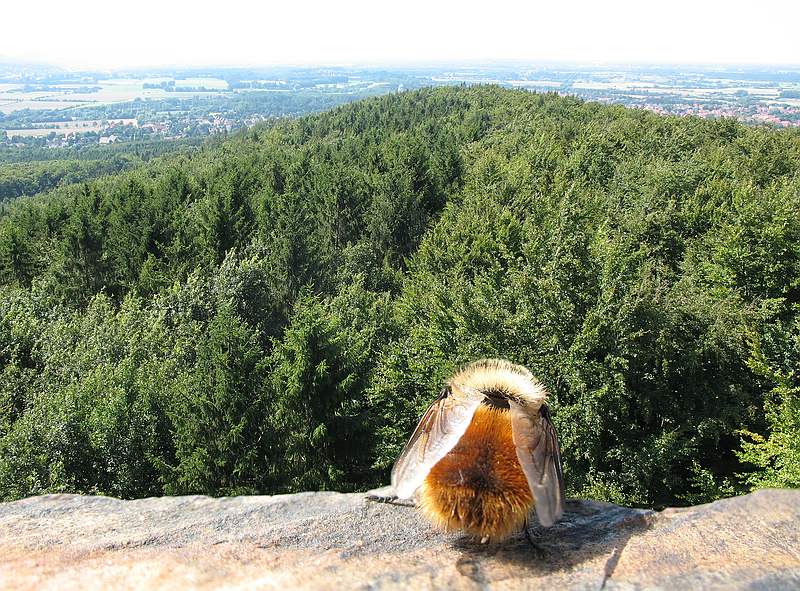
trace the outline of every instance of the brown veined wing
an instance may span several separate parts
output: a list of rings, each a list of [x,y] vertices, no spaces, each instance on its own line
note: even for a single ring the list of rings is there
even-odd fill
[[[513,438],[518,458],[534,498],[537,517],[542,526],[549,527],[559,519],[563,512],[565,494],[559,445],[557,435],[547,405],[543,403],[537,412],[510,400],[510,407]]]
[[[394,465],[392,470],[391,481],[394,492],[401,499],[410,498],[422,483],[434,465],[453,449],[467,429],[484,396],[478,390],[446,387],[435,402],[427,409]]]

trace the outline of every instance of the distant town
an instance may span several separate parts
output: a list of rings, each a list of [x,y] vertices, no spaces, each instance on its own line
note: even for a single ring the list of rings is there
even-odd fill
[[[7,152],[35,148],[76,148],[144,140],[175,140],[223,134],[273,118],[298,116],[373,95],[439,85],[490,84],[576,96],[586,100],[625,105],[664,114],[710,118],[732,117],[748,123],[781,127],[800,127],[800,68],[628,66],[605,66],[509,64],[378,68],[322,68],[212,69],[100,72],[68,71],[40,66],[0,63],[0,144]]]

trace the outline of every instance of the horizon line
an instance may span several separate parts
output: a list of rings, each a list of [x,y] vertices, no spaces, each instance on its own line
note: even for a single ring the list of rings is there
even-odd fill
[[[399,68],[483,67],[490,66],[548,66],[579,67],[588,69],[617,67],[630,68],[645,68],[686,67],[704,69],[773,69],[777,71],[787,71],[800,70],[800,63],[776,62],[718,62],[706,61],[624,60],[517,58],[456,59],[366,60],[301,61],[259,62],[239,62],[196,64],[150,64],[109,66],[103,65],[69,65],[43,60],[17,58],[0,55],[0,66],[16,66],[45,68],[70,72],[105,72],[174,70],[296,69],[345,68],[362,69]]]

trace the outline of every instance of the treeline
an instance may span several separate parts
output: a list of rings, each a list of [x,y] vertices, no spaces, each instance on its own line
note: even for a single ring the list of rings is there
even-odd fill
[[[720,121],[661,117],[641,111],[492,87],[426,90],[372,99],[309,117],[252,129],[215,147],[159,160],[128,172],[58,189],[48,195],[11,203],[0,222],[0,495],[4,499],[55,491],[92,492],[125,497],[186,493],[228,494],[323,489],[354,490],[380,484],[420,414],[453,368],[481,356],[503,356],[528,366],[547,385],[561,439],[569,494],[646,506],[704,501],[766,485],[800,486],[800,135]]]
[[[170,153],[191,151],[196,147],[208,142],[215,142],[216,138],[186,138],[178,140],[166,140],[158,138],[102,145],[92,145],[53,147],[31,147],[19,148],[0,145],[0,167],[13,164],[60,161],[66,162],[75,160],[83,162],[129,158],[139,159],[145,161]]]
[[[136,159],[130,156],[117,156],[106,159],[83,161],[76,160],[33,162],[0,165],[0,202],[21,196],[30,195],[49,190],[59,185],[79,182],[99,176],[112,174],[122,171],[136,163]]]
[[[20,197],[26,197],[49,191],[59,186],[78,183],[132,169],[158,157],[170,154],[186,154],[196,150],[202,145],[213,146],[219,142],[219,138],[209,138],[202,140],[196,138],[180,140],[158,140],[126,142],[114,145],[54,148],[27,148],[12,152],[4,152],[0,147],[0,218],[7,212],[10,200]]]

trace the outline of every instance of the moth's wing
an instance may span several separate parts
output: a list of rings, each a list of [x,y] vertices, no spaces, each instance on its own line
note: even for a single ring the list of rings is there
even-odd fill
[[[440,460],[456,445],[467,429],[477,408],[485,396],[474,390],[453,389],[446,387],[435,402],[425,412],[411,437],[392,468],[391,481],[396,495],[400,498],[410,498],[422,483],[434,465]]]
[[[559,445],[557,435],[546,404],[542,404],[538,411],[531,411],[524,406],[513,401],[509,401],[512,425],[512,433],[517,455],[534,498],[537,517],[542,526],[549,527],[559,519],[563,512],[565,494]]]

